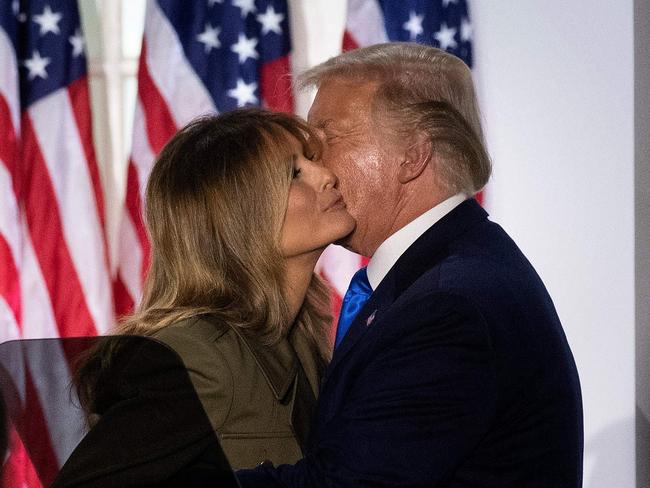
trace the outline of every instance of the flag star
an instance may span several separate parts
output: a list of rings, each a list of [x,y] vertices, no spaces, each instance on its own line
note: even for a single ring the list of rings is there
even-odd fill
[[[466,17],[462,19],[461,26],[461,33],[460,35],[463,42],[471,41],[473,36],[473,29],[471,24],[468,18],[467,19]]]
[[[442,3],[443,3],[443,7],[448,7],[450,3],[456,4],[457,2],[457,0],[443,0]]]
[[[12,9],[14,16],[18,16],[20,10],[19,1],[17,0],[13,0],[12,3]]]
[[[258,100],[254,93],[257,88],[257,83],[254,82],[249,84],[245,83],[243,79],[237,79],[237,84],[235,88],[227,91],[228,95],[233,98],[237,99],[237,105],[239,108],[243,107],[248,104],[257,104]]]
[[[205,30],[201,33],[197,35],[196,39],[200,42],[204,44],[205,48],[205,53],[209,53],[214,48],[218,48],[221,46],[221,42],[219,41],[218,37],[221,31],[220,27],[213,28],[210,23],[206,23]]]
[[[434,38],[439,42],[441,49],[445,50],[449,48],[453,48],[457,47],[457,43],[454,37],[458,29],[448,27],[446,23],[443,23],[439,31],[434,34]]]
[[[223,4],[223,0],[208,0],[208,5],[209,7],[213,7],[216,3]]]
[[[270,5],[267,9],[265,13],[257,15],[257,19],[262,25],[262,35],[266,35],[270,32],[274,32],[280,35],[282,34],[282,29],[280,24],[285,17],[285,15],[281,13],[276,13],[274,7]]]
[[[242,18],[246,18],[250,13],[254,13],[256,10],[254,3],[255,0],[233,0],[232,4],[234,7],[238,7],[241,11]]]
[[[28,59],[23,62],[24,66],[29,70],[28,77],[30,81],[35,79],[37,76],[45,80],[48,76],[46,68],[51,62],[51,58],[42,58],[37,50],[34,50],[32,58]]]
[[[85,42],[80,29],[78,28],[73,36],[69,37],[69,41],[73,47],[73,51],[72,53],[73,57],[77,57],[83,54],[84,46]]]
[[[259,55],[255,48],[258,43],[258,38],[252,38],[248,39],[244,34],[240,33],[237,42],[230,47],[232,51],[238,54],[239,62],[242,65],[248,58],[258,59]]]
[[[418,16],[414,11],[410,11],[409,20],[403,24],[403,28],[409,32],[411,40],[415,40],[418,35],[422,34],[424,30],[422,24],[424,18],[424,14]]]
[[[44,9],[42,14],[33,16],[33,21],[40,25],[40,35],[42,36],[50,32],[55,34],[59,34],[60,30],[58,24],[62,18],[62,14],[57,12],[53,12],[49,6],[50,5],[46,5]]]

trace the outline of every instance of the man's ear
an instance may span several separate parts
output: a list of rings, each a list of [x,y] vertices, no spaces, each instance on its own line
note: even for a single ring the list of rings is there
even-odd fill
[[[420,133],[411,138],[411,144],[407,146],[403,154],[403,158],[398,171],[398,179],[400,183],[405,184],[419,177],[433,158],[433,148],[430,138],[424,134]]]

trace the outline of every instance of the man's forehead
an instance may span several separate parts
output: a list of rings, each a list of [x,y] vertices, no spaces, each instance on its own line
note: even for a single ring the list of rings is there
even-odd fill
[[[377,83],[366,81],[361,81],[336,78],[323,82],[318,89],[317,93],[308,115],[309,122],[320,128],[324,128],[338,121],[359,115],[360,111],[365,113],[369,111],[371,102],[377,89]]]

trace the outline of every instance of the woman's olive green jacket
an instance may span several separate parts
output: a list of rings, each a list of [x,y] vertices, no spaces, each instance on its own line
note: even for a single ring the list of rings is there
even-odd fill
[[[295,328],[289,337],[274,345],[267,346],[208,315],[177,322],[155,333],[153,339],[132,336],[102,339],[118,343],[104,350],[112,350],[111,361],[97,383],[94,405],[99,418],[65,463],[52,487],[94,487],[158,485],[177,476],[221,467],[220,443],[233,469],[253,467],[268,459],[275,464],[293,463],[301,458],[316,400],[319,384],[319,362],[299,329]]]
[[[272,346],[266,346],[233,328],[205,317],[191,319],[166,328],[152,336],[169,346],[179,354],[189,373],[190,378],[227,457],[234,469],[255,466],[267,459],[275,464],[296,463],[302,456],[301,446],[305,444],[319,386],[319,371],[318,362],[301,333],[297,330],[288,338]]]

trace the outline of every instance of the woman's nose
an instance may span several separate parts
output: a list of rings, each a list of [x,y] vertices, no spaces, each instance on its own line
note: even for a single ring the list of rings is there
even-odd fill
[[[329,169],[324,166],[320,166],[322,182],[322,189],[328,189],[337,187],[338,179],[334,173]]]

